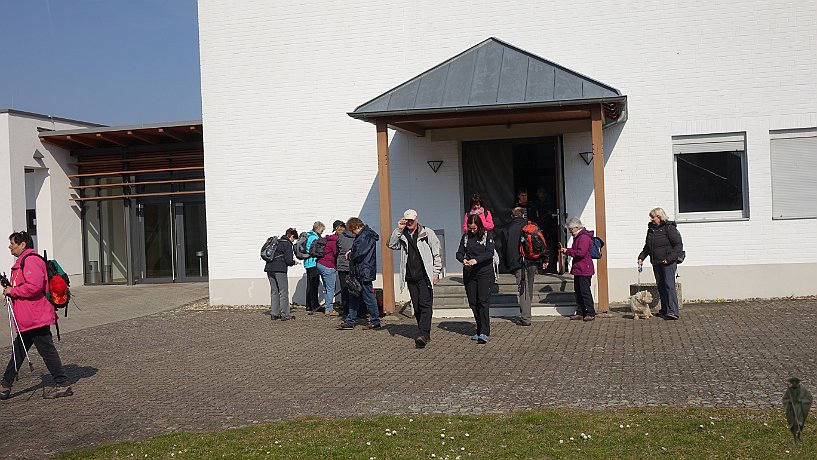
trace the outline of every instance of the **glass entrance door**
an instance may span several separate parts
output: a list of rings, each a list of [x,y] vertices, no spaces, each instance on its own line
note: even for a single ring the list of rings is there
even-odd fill
[[[205,208],[204,202],[178,202],[169,200],[140,203],[137,208],[141,249],[141,282],[174,282],[205,281],[208,274]]]

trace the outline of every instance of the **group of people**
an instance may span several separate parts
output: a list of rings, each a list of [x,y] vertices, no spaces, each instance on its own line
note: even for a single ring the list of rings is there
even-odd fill
[[[531,217],[542,214],[528,202],[526,191],[522,190],[511,213],[511,222],[503,229],[504,245],[495,244],[493,216],[476,193],[471,198],[471,205],[463,220],[463,234],[455,257],[463,266],[464,289],[476,324],[476,333],[469,338],[480,344],[488,343],[490,335],[490,295],[497,278],[500,258],[517,280],[520,313],[513,322],[520,326],[531,326],[535,275],[549,265],[549,250],[546,245],[539,257],[528,258],[520,248],[532,224],[538,229]],[[312,231],[307,233],[305,247],[307,253],[314,243],[325,245],[320,256],[307,258],[304,262],[307,274],[306,309],[309,315],[319,311],[318,286],[322,280],[324,301],[323,312],[327,317],[338,317],[343,321],[335,327],[339,330],[352,330],[363,308],[368,311],[369,320],[365,330],[380,330],[382,326],[372,284],[376,276],[376,247],[380,236],[356,216],[345,222],[338,220],[333,223],[333,232],[324,237],[325,225],[319,221],[314,223]],[[414,342],[417,348],[425,348],[430,341],[434,286],[439,282],[443,267],[440,240],[433,230],[420,224],[417,210],[407,209],[398,221],[387,242],[388,248],[400,252],[400,288],[408,290],[418,329]],[[648,255],[651,259],[661,300],[661,310],[658,315],[670,319],[679,319],[678,303],[674,280],[677,262],[683,250],[680,233],[661,208],[650,210],[650,221],[644,248],[638,258],[639,268]],[[572,217],[565,224],[573,239],[570,247],[559,246],[558,252],[572,259],[570,272],[573,276],[576,308],[571,320],[593,321],[597,317],[590,283],[596,270],[591,255],[594,235],[578,218]],[[288,299],[287,268],[297,263],[293,255],[293,246],[298,238],[297,230],[289,228],[276,249],[281,257],[268,262],[265,268],[271,284],[271,319],[292,320]],[[335,310],[336,280],[341,300]]]

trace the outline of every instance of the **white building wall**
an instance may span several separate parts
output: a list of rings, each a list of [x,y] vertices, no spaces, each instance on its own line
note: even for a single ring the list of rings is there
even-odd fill
[[[63,268],[71,277],[72,285],[83,284],[82,269],[82,253],[81,220],[78,206],[71,200],[69,174],[75,173],[75,168],[67,163],[72,161],[68,151],[50,144],[42,143],[38,136],[38,127],[54,130],[82,128],[89,125],[17,112],[0,113],[0,178],[3,184],[0,190],[7,199],[0,200],[0,210],[6,217],[4,235],[26,228],[26,216],[27,202],[33,198],[37,216],[37,232],[36,243],[39,253],[47,249],[49,257],[57,258]],[[13,258],[7,251],[0,259],[0,267],[7,271],[13,262]],[[41,153],[44,158],[34,159],[35,152]],[[26,169],[35,171],[26,175]]]
[[[680,224],[688,260],[679,270],[686,298],[743,297],[816,294],[814,283],[801,282],[817,275],[817,239],[800,238],[792,245],[792,235],[813,235],[817,229],[816,219],[772,221],[768,130],[817,126],[817,41],[816,0],[788,2],[737,1],[670,3],[618,2],[614,8],[607,2],[550,2],[546,7],[532,8],[530,2],[441,2],[422,0],[396,6],[364,0],[352,4],[318,0],[309,3],[200,0],[199,10],[210,254],[212,303],[267,303],[268,293],[257,248],[270,233],[280,234],[289,225],[305,231],[316,218],[326,222],[359,214],[378,231],[375,128],[345,115],[360,104],[492,36],[616,87],[628,97],[628,123],[605,131],[608,249],[612,300],[622,300],[635,276],[635,259],[643,244],[648,210],[658,205],[675,215],[675,191],[671,144],[673,135],[746,131],[748,167],[749,220]],[[425,224],[446,229],[448,252],[452,257],[462,211],[457,141],[436,142],[391,133],[393,221],[406,206],[417,207]],[[589,133],[565,134],[566,210],[593,228],[592,170],[577,155],[590,147]],[[426,159],[442,159],[445,164],[436,176],[425,163]],[[225,244],[238,230],[247,245]],[[289,272],[294,279],[302,276],[302,268]]]

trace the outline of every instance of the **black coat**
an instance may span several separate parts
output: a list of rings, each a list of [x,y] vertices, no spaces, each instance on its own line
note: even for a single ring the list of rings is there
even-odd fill
[[[522,258],[519,249],[522,228],[528,223],[528,220],[523,217],[516,217],[518,218],[513,218],[506,228],[507,237],[503,253],[506,268],[512,272],[517,270],[522,267]]]
[[[648,225],[648,229],[644,248],[637,258],[644,260],[648,254],[652,265],[665,265],[664,261],[666,260],[666,264],[671,264],[676,262],[683,248],[682,238],[674,221],[665,221],[658,225],[651,222]]]
[[[273,258],[273,260],[265,264],[264,271],[269,273],[280,272],[287,273],[288,267],[296,264],[293,255],[293,245],[285,235],[279,238]]]
[[[493,275],[493,255],[495,251],[495,245],[493,239],[490,235],[490,232],[486,232],[486,240],[484,245],[479,242],[476,237],[466,233],[460,240],[460,244],[456,256],[457,260],[462,262],[466,259],[474,259],[478,262],[473,266],[468,267],[463,266],[464,281],[467,282],[474,277],[481,276]]]
[[[377,272],[376,261],[376,246],[380,236],[367,225],[364,225],[362,230],[355,239],[351,249],[350,260],[351,261],[350,274],[363,282],[371,282],[375,280]]]

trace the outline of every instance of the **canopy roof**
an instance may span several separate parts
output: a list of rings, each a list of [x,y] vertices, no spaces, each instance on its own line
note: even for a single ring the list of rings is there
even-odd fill
[[[520,49],[498,39],[492,37],[373,99],[359,106],[348,115],[354,118],[372,122],[382,120],[399,129],[402,121],[408,131],[416,132],[416,128],[437,128],[498,123],[515,123],[588,118],[587,104],[603,104],[606,118],[617,119],[623,112],[627,99],[617,89]],[[450,115],[456,113],[459,118],[469,118],[455,123]],[[478,111],[481,115],[481,122],[473,117]],[[433,116],[447,113],[448,117]],[[505,119],[513,111],[515,116]],[[441,117],[449,121],[440,123]]]
[[[40,132],[39,136],[42,140],[71,150],[82,149],[100,149],[108,147],[127,147],[149,145],[159,145],[196,142],[201,143],[203,139],[203,129],[201,120],[125,126],[87,128],[51,131],[47,130]]]

